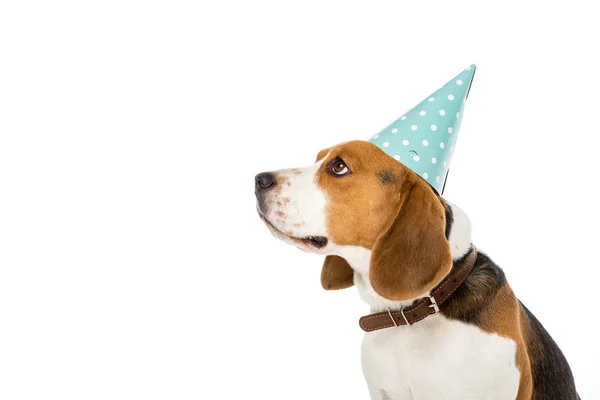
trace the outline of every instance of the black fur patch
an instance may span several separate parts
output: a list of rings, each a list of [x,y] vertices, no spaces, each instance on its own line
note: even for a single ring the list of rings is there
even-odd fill
[[[445,314],[450,318],[459,320],[466,323],[478,324],[479,319],[488,312],[488,308],[491,304],[497,293],[506,282],[504,273],[485,253],[478,251],[474,269],[466,280],[448,300],[442,307]],[[468,253],[460,259],[454,262],[453,268],[463,268]]]
[[[453,212],[451,208],[447,203],[442,200],[445,209],[446,223],[445,233],[446,239],[449,239],[449,237],[452,227],[454,221]]]
[[[527,345],[532,368],[533,382],[534,387],[532,400],[544,400],[548,399],[575,400],[579,399],[576,390],[573,376],[568,363],[561,350],[534,315],[520,302],[520,304],[526,315],[528,320],[530,331],[530,336]]]
[[[392,170],[381,170],[377,172],[377,176],[381,182],[385,185],[389,185],[394,183],[395,181],[395,177]]]

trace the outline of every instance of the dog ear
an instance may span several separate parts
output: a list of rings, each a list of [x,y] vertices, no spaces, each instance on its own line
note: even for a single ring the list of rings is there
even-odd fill
[[[321,283],[324,289],[329,290],[337,290],[347,288],[353,286],[354,271],[353,270],[344,258],[333,255],[325,257],[321,273]]]
[[[369,274],[371,285],[377,293],[389,300],[411,300],[428,291],[441,281],[451,268],[452,262],[449,243],[445,235],[445,209],[439,197],[427,183],[415,174],[407,176],[402,185],[398,211],[388,227],[378,238],[372,250]]]

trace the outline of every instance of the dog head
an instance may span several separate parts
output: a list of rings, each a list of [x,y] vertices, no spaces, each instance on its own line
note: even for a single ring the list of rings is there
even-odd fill
[[[343,257],[350,249],[363,249],[369,252],[368,281],[377,294],[388,300],[399,301],[413,299],[434,287],[450,270],[452,263],[450,244],[446,234],[446,209],[443,201],[426,181],[372,144],[364,141],[352,141],[320,151],[315,163],[307,167],[258,174],[255,179],[258,212],[261,218],[276,237],[305,251],[326,255],[321,276],[323,287],[327,289],[338,289],[352,286],[355,272]]]

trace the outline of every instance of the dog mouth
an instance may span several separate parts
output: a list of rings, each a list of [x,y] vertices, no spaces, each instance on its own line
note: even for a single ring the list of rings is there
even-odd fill
[[[328,245],[328,238],[321,236],[312,236],[300,237],[302,238],[292,236],[280,230],[276,227],[259,211],[259,216],[268,227],[273,232],[278,236],[285,238],[292,242],[303,245],[307,247],[317,249],[321,249]]]
[[[310,236],[306,237],[301,239],[301,240],[306,243],[318,249],[322,249],[323,248],[327,245],[328,241],[329,240],[325,237],[321,236]]]

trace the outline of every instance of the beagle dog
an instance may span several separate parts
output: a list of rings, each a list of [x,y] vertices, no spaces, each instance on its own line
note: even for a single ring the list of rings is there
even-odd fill
[[[373,314],[361,318],[360,325],[366,332],[362,346],[362,368],[372,399],[406,400],[453,399],[459,400],[506,399],[567,400],[578,399],[571,370],[560,349],[532,313],[516,298],[501,269],[485,254],[476,250],[472,243],[470,223],[464,212],[440,197],[426,181],[372,144],[364,141],[351,141],[320,151],[315,164],[305,167],[258,174],[255,179],[258,214],[274,236],[305,251],[326,256],[321,273],[321,284],[328,291],[356,286],[362,299],[370,305]]]

